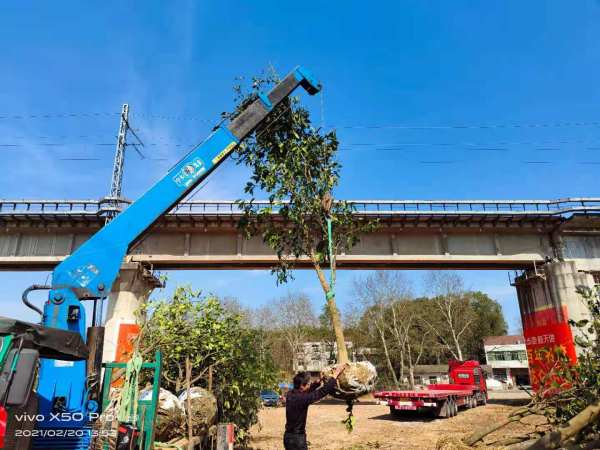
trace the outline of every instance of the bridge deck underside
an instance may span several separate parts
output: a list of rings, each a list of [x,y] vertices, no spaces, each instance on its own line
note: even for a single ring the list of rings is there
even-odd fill
[[[401,214],[369,213],[357,214],[357,218],[377,218],[381,224],[375,232],[364,236],[350,252],[338,256],[338,267],[352,269],[397,268],[411,268],[522,269],[556,256],[556,238],[560,237],[565,255],[570,258],[600,258],[600,218],[596,216],[578,215],[567,219],[546,214],[460,213],[406,213]],[[244,239],[237,229],[239,214],[213,213],[186,213],[181,211],[167,216],[152,228],[144,238],[132,248],[126,260],[149,263],[158,269],[260,269],[271,268],[277,258],[259,237],[248,240]],[[38,214],[27,212],[0,215],[0,270],[49,270],[72,252],[104,224],[104,218],[94,213],[63,212]],[[299,267],[309,266],[309,261],[302,257],[298,262]]]

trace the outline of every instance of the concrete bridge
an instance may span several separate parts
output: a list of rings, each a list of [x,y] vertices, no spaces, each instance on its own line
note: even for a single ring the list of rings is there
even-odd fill
[[[363,237],[355,248],[338,258],[339,268],[372,269],[413,269],[417,268],[472,269],[527,269],[551,259],[578,260],[584,270],[600,271],[600,198],[574,198],[554,201],[529,200],[519,201],[351,201],[357,218],[369,217],[379,220],[380,225],[376,231]],[[146,237],[133,247],[126,261],[147,263],[158,269],[246,269],[269,268],[276,260],[274,253],[258,238],[245,240],[236,228],[242,213],[234,201],[193,201],[182,203],[156,224]],[[0,200],[0,270],[50,270],[95,232],[104,225],[107,217],[127,206],[126,202],[104,201],[56,201]],[[266,203],[257,202],[256,208],[266,207]],[[306,265],[309,261],[301,260],[299,265]]]
[[[349,252],[338,256],[338,267],[344,269],[520,269],[522,274],[513,281],[517,291],[533,381],[542,377],[546,370],[535,352],[546,345],[563,346],[574,359],[576,350],[569,319],[578,320],[586,317],[587,308],[575,289],[579,286],[592,287],[600,282],[600,198],[568,198],[559,200],[415,201],[352,201],[357,219],[368,218],[378,219],[380,225],[376,231],[362,237],[360,243]],[[245,240],[237,228],[242,212],[234,201],[192,201],[181,203],[154,226],[145,237],[131,249],[111,294],[108,310],[107,329],[113,329],[114,335],[107,336],[109,356],[114,351],[119,327],[109,322],[124,323],[132,317],[137,306],[157,286],[150,269],[251,269],[270,268],[277,258],[260,238]],[[71,200],[67,201],[0,200],[0,270],[50,270],[105,224],[107,219],[127,206],[128,202],[105,199],[98,201]],[[307,259],[300,259],[299,266],[308,266]],[[257,209],[269,205],[258,201]],[[282,220],[275,209],[273,219]]]

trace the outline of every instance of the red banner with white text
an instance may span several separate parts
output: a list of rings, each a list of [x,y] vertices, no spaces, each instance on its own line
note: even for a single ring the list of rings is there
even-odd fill
[[[533,388],[537,391],[541,387],[550,387],[553,382],[563,383],[553,372],[559,365],[564,364],[565,356],[570,363],[575,363],[577,358],[571,327],[568,322],[568,313],[565,305],[560,308],[553,307],[531,313],[524,317],[523,324],[524,334],[528,357],[531,382]]]

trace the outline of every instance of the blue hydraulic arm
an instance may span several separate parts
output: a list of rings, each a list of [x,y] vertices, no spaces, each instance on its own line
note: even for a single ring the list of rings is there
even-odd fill
[[[189,153],[160,180],[137,200],[88,240],[71,255],[54,269],[48,300],[44,306],[42,323],[46,326],[77,331],[86,340],[86,316],[80,301],[107,297],[117,276],[123,259],[132,244],[146,231],[224,161],[236,148],[268,115],[270,111],[301,85],[311,95],[319,92],[320,86],[306,69],[299,67],[291,72],[267,94],[262,94],[242,111],[229,124],[218,126],[201,145]],[[38,393],[40,400],[40,413],[47,415],[56,411],[80,412],[84,413],[94,407],[87,400],[86,371],[85,361],[68,362],[46,359],[42,361]],[[54,422],[53,427],[62,425]]]

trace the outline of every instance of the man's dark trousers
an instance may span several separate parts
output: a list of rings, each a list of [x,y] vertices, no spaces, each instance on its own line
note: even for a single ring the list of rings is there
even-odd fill
[[[285,450],[308,450],[307,443],[306,434],[302,434],[290,433],[286,432],[284,435],[284,444]]]

